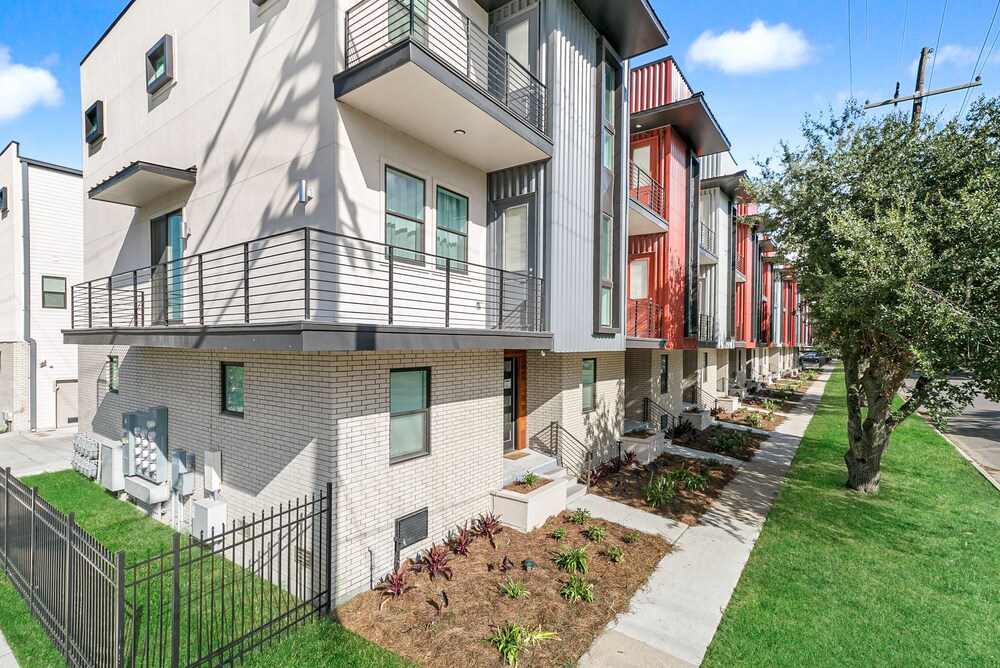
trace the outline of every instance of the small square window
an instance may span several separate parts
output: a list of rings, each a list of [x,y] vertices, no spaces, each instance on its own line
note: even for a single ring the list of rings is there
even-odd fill
[[[222,363],[222,409],[224,413],[242,416],[244,412],[244,363]]]
[[[108,390],[115,393],[119,391],[120,368],[119,366],[120,362],[118,356],[110,355],[108,358]]]
[[[0,213],[6,213],[8,210],[8,190],[6,186],[0,188]]]
[[[415,369],[391,370],[390,378],[390,464],[424,455],[429,453],[430,413],[430,369]]]
[[[596,391],[596,359],[584,359],[582,362],[582,406],[584,413],[596,409],[597,402]]]
[[[173,39],[171,35],[164,35],[146,54],[146,70],[147,92],[153,95],[174,79]]]
[[[61,277],[42,276],[42,308],[66,309],[66,279]]]
[[[104,137],[104,110],[103,101],[98,100],[86,111],[84,116],[85,128],[85,142],[92,145]]]

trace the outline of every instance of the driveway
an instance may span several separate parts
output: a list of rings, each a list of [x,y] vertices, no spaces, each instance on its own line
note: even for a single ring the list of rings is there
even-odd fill
[[[70,468],[73,455],[73,440],[76,433],[76,427],[58,430],[32,433],[28,432],[1,434],[0,439],[0,468],[10,467],[13,475],[20,477]]]
[[[1000,403],[989,401],[981,394],[972,405],[966,408],[961,415],[950,418],[946,435],[993,477],[1000,484]]]

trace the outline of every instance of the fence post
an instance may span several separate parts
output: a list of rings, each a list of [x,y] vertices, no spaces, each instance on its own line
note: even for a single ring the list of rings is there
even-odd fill
[[[388,246],[388,255],[389,259],[388,268],[388,324],[393,325],[393,313],[394,305],[393,301],[394,281],[394,247],[391,245]]]
[[[109,276],[107,280],[108,302],[108,307],[109,311],[108,316],[108,326],[113,328],[113,294],[112,290],[113,286],[112,278]]]
[[[125,551],[119,551],[116,556],[116,594],[117,600],[115,614],[115,640],[117,648],[115,666],[117,668],[123,668],[125,664],[125,608],[126,604],[125,597]]]
[[[140,326],[139,319],[138,294],[137,285],[137,270],[133,270],[132,275],[133,301],[133,326],[137,327]]]
[[[30,612],[34,615],[35,584],[34,586],[35,544],[35,525],[38,494],[38,486],[31,488],[31,502],[30,523],[29,546],[29,559],[28,576],[29,594],[28,607]]]
[[[70,289],[70,328],[75,329],[76,320],[75,319],[75,304],[76,286],[72,286]]]
[[[499,269],[499,289],[498,312],[498,329],[503,329],[504,305],[504,269]]]
[[[71,603],[74,599],[73,593],[72,560],[73,547],[72,542],[74,534],[75,518],[74,512],[70,512],[67,517],[65,538],[66,542],[64,614],[64,655],[68,664],[70,663],[70,646],[71,618],[73,607]]]
[[[88,281],[88,328],[93,328],[93,283]]]
[[[198,277],[198,297],[199,319],[199,324],[203,326],[205,322],[204,315],[204,287],[203,264],[203,254],[199,254],[197,267]]]
[[[332,560],[333,548],[333,483],[328,481],[326,488],[326,494],[327,498],[325,523],[326,527],[326,541],[323,547],[326,552],[326,563],[324,572],[325,578],[326,599],[325,612],[329,614],[333,610],[332,573],[333,564]]]
[[[8,536],[9,514],[9,493],[11,474],[11,468],[7,466],[4,470],[3,519],[3,536],[2,540],[3,552],[3,572],[8,573]]]
[[[559,426],[558,422],[554,421],[550,423],[550,433],[549,437],[550,443],[549,442],[550,451],[554,452],[558,463],[561,467],[562,463],[558,445],[558,432]]]
[[[450,326],[450,298],[451,276],[451,259],[446,257],[445,275],[446,283],[445,306],[445,326],[446,328]]]
[[[245,323],[250,323],[250,317],[249,276],[249,243],[243,243],[243,268],[244,290],[244,315]]]
[[[305,230],[304,249],[304,320],[311,320],[311,229],[307,227]]]
[[[179,664],[180,640],[180,619],[181,615],[180,606],[180,542],[181,536],[178,532],[173,534],[172,585],[172,597],[171,608],[172,612],[171,631],[171,668],[178,668]]]

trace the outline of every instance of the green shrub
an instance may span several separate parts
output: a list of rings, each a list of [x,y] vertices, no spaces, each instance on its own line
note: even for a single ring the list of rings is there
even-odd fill
[[[508,666],[517,668],[522,652],[533,646],[537,646],[540,642],[550,640],[560,640],[554,632],[542,631],[541,626],[533,630],[515,623],[504,626],[498,626],[491,640],[499,652],[504,663]]]
[[[582,576],[574,575],[569,580],[560,590],[560,594],[568,601],[572,603],[583,601],[584,602],[593,602],[595,598],[593,587],[593,583],[585,580]]]
[[[567,534],[566,530],[563,528],[557,528],[551,533],[551,537],[557,540],[561,540],[565,538]]]
[[[535,486],[540,480],[539,476],[533,473],[528,473],[521,478],[520,483],[524,486],[530,488]]]
[[[749,411],[746,415],[745,421],[749,426],[754,427],[759,427],[762,423],[762,417],[760,413],[755,411]]]
[[[577,573],[588,574],[588,556],[585,546],[577,549],[565,547],[562,552],[556,555],[554,559],[555,564],[561,569],[571,573]]]
[[[625,535],[623,541],[628,544],[633,544],[637,543],[641,541],[642,535],[638,532],[630,532]]]
[[[728,431],[716,437],[716,448],[722,452],[731,453],[738,452],[750,446],[752,442],[749,434],[738,431]],[[714,460],[708,461],[714,461],[717,466],[720,463]]]
[[[585,536],[592,542],[602,542],[606,536],[606,528],[602,525],[591,525],[584,532]]]
[[[764,399],[760,402],[760,406],[764,409],[768,411],[775,411],[779,409],[781,405],[780,403],[770,399]]]
[[[505,580],[501,581],[498,585],[501,594],[508,599],[517,600],[530,598],[531,594],[527,589],[524,583],[513,580],[509,575]]]
[[[675,497],[677,492],[675,481],[668,475],[664,474],[651,481],[647,484],[645,492],[647,502],[654,508],[658,508],[665,505]]]
[[[624,556],[624,552],[622,548],[618,546],[610,546],[605,549],[605,555],[609,557],[610,561],[615,564],[617,564],[621,562]]]
[[[580,509],[575,510],[570,517],[570,521],[576,524],[581,525],[588,521],[591,517],[590,511],[583,508],[578,508]]]

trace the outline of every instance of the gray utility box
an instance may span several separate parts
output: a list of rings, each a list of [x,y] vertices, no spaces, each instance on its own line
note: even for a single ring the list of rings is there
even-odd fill
[[[121,492],[124,488],[124,449],[122,445],[102,443],[100,447],[99,473],[100,483],[105,489],[114,492]]]
[[[192,534],[194,538],[204,541],[211,540],[213,534],[218,537],[224,530],[227,519],[227,507],[226,502],[209,499],[203,499],[193,503]]]
[[[138,502],[150,506],[168,501],[170,497],[170,487],[166,483],[158,484],[152,483],[138,476],[130,476],[125,478],[124,485],[124,491],[131,497]]]
[[[136,476],[156,485],[169,482],[171,473],[168,456],[167,409],[163,407],[144,411],[122,414],[122,442],[125,448],[125,476]]]
[[[194,493],[195,487],[195,460],[194,453],[189,453],[183,450],[174,450],[171,454],[171,488],[180,496],[184,497],[189,496]]]

